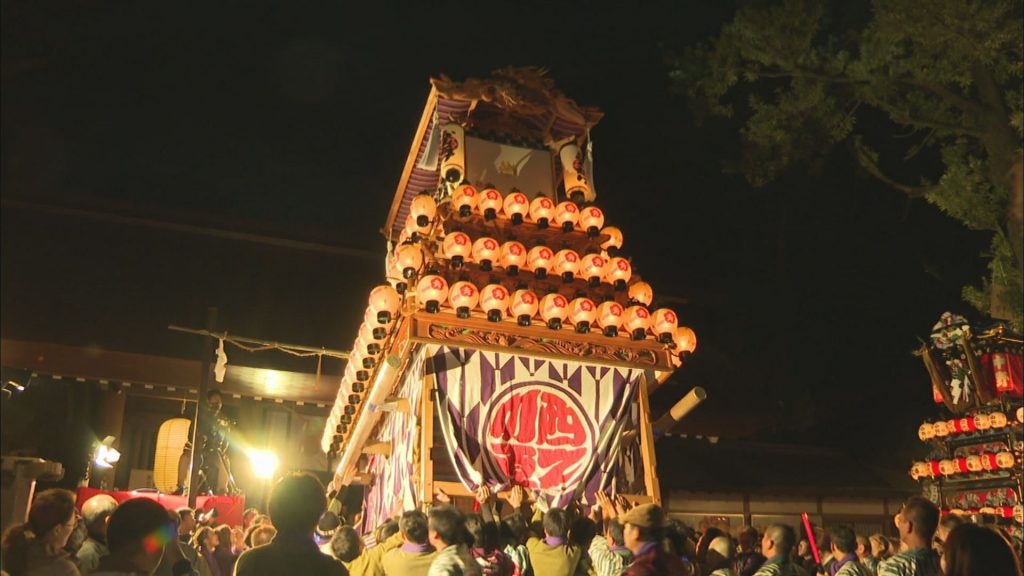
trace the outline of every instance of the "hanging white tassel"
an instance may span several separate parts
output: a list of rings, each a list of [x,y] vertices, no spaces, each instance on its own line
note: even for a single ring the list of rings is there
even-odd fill
[[[225,377],[228,358],[224,349],[224,340],[223,338],[219,340],[218,348],[216,353],[217,357],[214,369],[216,383],[223,383]]]

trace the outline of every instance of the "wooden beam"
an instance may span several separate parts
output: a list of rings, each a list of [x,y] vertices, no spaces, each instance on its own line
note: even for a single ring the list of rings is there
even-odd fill
[[[433,116],[436,105],[437,91],[435,87],[431,86],[425,107],[412,142],[412,146],[400,179],[396,193],[382,232],[385,238],[389,237],[403,200],[408,182],[416,162],[416,159],[428,126]]]
[[[420,489],[421,503],[424,509],[433,501],[434,484],[433,475],[433,463],[431,452],[433,447],[434,401],[433,395],[434,385],[434,375],[425,375],[424,378],[420,412]]]
[[[651,418],[646,382],[642,382],[639,388],[638,401],[640,405],[640,416],[639,421],[640,431],[641,451],[643,456],[645,488],[655,504],[661,505],[661,499],[659,482],[656,473],[656,457],[654,449],[654,442]]]

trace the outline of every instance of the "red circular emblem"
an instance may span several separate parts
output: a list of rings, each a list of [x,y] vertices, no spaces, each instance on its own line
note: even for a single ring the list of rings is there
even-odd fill
[[[464,296],[469,297],[473,296],[474,292],[475,292],[475,288],[468,284],[463,284],[460,288],[460,293]]]
[[[644,308],[637,308],[636,313],[637,317],[642,318],[648,318],[649,316],[649,312]]]
[[[439,277],[435,277],[431,279],[430,284],[431,288],[437,290],[441,290],[445,287],[445,283],[443,279]]]
[[[491,239],[486,239],[483,244],[485,248],[489,250],[493,250],[497,249],[497,243],[495,240]]]
[[[664,319],[666,322],[673,323],[677,322],[677,318],[673,311],[669,311],[671,310],[664,312]]]
[[[559,295],[555,297],[552,301],[554,305],[560,308],[563,308],[567,306],[567,301],[564,297]]]
[[[535,298],[533,294],[528,292],[524,292],[521,296],[522,301],[527,304],[532,304],[535,302]]]
[[[456,233],[453,238],[454,242],[459,245],[464,245],[469,241],[468,236],[460,233]]]

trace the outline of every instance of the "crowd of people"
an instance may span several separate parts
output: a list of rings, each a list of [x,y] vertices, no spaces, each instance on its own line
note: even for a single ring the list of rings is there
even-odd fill
[[[11,527],[2,538],[2,564],[5,576],[119,576],[142,575],[179,576],[584,576],[655,576],[1011,576],[1021,574],[1020,559],[1007,534],[997,528],[968,523],[958,516],[941,517],[938,508],[924,497],[909,498],[894,519],[899,539],[859,535],[849,526],[838,525],[805,540],[788,524],[772,524],[760,531],[747,526],[734,535],[710,526],[697,534],[653,504],[634,505],[599,493],[597,506],[548,507],[542,499],[531,501],[526,491],[516,486],[501,500],[486,487],[477,491],[474,512],[462,512],[443,496],[425,512],[412,509],[384,522],[365,538],[339,514],[329,513],[324,487],[314,476],[293,472],[276,483],[269,498],[269,517],[247,510],[241,527],[212,524],[208,515],[198,518],[191,508],[169,511],[150,498],[135,498],[119,503],[109,496],[97,495],[82,504],[79,516],[73,492],[57,489],[43,491],[33,500],[26,523]]]

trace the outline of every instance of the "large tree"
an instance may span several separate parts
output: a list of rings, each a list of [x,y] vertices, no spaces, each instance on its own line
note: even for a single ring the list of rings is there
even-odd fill
[[[779,3],[753,2],[741,7],[716,38],[675,55],[671,75],[678,88],[689,94],[691,105],[697,113],[736,117],[742,123],[740,168],[751,184],[760,187],[790,169],[809,165],[838,144],[847,145],[864,172],[911,198],[924,198],[967,227],[992,233],[991,249],[985,254],[991,274],[978,285],[964,288],[964,297],[985,314],[1010,320],[1019,328],[1024,314],[1022,235],[1021,159],[1024,118],[1022,99],[1024,40],[1021,0],[875,0],[870,4],[800,0],[783,0]]]

